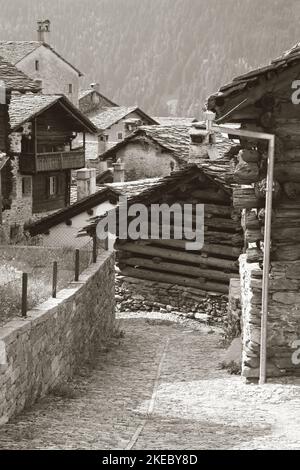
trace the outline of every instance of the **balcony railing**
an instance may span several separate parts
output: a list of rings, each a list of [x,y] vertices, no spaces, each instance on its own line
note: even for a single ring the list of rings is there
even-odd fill
[[[28,174],[43,172],[63,170],[72,169],[77,169],[81,168],[85,166],[85,153],[83,148],[78,148],[78,149],[60,152],[52,152],[32,154],[21,154],[20,159],[20,169],[21,173]]]

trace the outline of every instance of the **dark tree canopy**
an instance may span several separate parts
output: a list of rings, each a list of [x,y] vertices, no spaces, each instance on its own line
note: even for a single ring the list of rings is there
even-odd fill
[[[300,0],[99,0],[41,0],[37,2],[25,0],[0,0],[1,15],[0,40],[25,40],[36,39],[36,20],[48,17],[51,21],[52,37],[51,42],[66,58],[85,73],[85,85],[96,81],[100,82],[102,92],[115,101],[123,105],[138,104],[154,116],[172,114],[200,117],[203,105],[207,97],[234,76],[268,62],[300,40],[299,26]]]

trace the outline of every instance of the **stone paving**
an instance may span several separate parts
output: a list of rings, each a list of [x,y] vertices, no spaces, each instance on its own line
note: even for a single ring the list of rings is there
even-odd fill
[[[220,335],[217,331],[190,321],[174,322],[171,315],[167,321],[160,314],[121,314],[120,327],[123,332],[105,349],[100,350],[91,367],[82,368],[70,384],[41,400],[30,410],[24,412],[12,421],[0,428],[0,449],[168,449],[175,450],[194,449],[300,449],[300,383],[295,380],[268,384],[263,387],[245,384],[240,377],[230,375],[218,367],[224,352],[220,346]]]

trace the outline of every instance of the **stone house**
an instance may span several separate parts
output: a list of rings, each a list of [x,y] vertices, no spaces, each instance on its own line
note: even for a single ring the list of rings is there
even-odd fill
[[[26,229],[32,236],[41,235],[44,246],[59,248],[58,247],[80,248],[87,245],[90,241],[89,235],[82,236],[78,236],[83,228],[85,227],[91,217],[103,215],[109,210],[115,207],[119,198],[119,192],[107,186],[95,187],[93,193],[89,194],[88,181],[93,177],[89,169],[79,170],[78,187],[78,199],[74,203],[67,207],[39,219],[26,225]]]
[[[71,171],[85,166],[85,155],[84,146],[79,148],[74,147],[73,141],[78,132],[91,132],[95,130],[93,125],[64,95],[23,94],[12,92],[9,107],[9,122],[10,130],[8,140],[9,164],[9,171],[6,175],[6,185],[10,190],[3,199],[2,210],[2,222],[10,231],[12,238],[22,232],[24,224],[30,220],[35,214],[45,213],[57,210],[70,204]]]
[[[150,126],[142,126],[119,143],[114,146],[101,155],[100,160],[100,164],[103,171],[112,163],[110,162],[121,162],[125,170],[125,181],[135,180],[142,178],[149,178],[165,176],[169,175],[171,171],[184,167],[190,161],[191,141],[191,134],[194,129],[190,126],[179,125],[161,126],[154,125]],[[218,139],[215,145],[219,150],[221,156],[232,147],[232,143],[222,136],[218,136]]]
[[[83,74],[56,51],[50,44],[50,21],[38,21],[37,41],[0,41],[0,56],[10,62],[17,67],[31,78],[38,81],[42,89],[45,94],[64,94],[74,105],[78,106],[78,98],[80,86],[79,87],[80,78]]]
[[[16,189],[13,184],[12,177],[12,165],[10,155],[9,135],[10,131],[9,108],[12,92],[15,90],[20,93],[38,93],[40,89],[39,85],[7,61],[0,57],[0,226],[0,239],[6,240],[7,236],[7,232],[3,225],[3,211],[9,208],[11,203],[11,199]]]
[[[118,105],[113,102],[102,94],[100,92],[100,87],[99,83],[92,83],[89,88],[85,90],[81,90],[79,93],[79,108],[84,114],[88,114],[105,108],[114,107],[118,107]]]
[[[114,146],[118,143],[122,141],[138,127],[142,125],[152,125],[157,124],[156,121],[145,113],[139,108],[135,106],[130,107],[118,106],[108,106],[98,108],[86,113],[87,116],[97,128],[97,134],[88,134],[86,137],[86,156],[89,166],[97,168],[99,163],[98,158],[100,156],[108,149]],[[81,137],[79,135],[79,142]]]
[[[262,141],[244,137],[240,137],[241,152],[232,160],[231,169],[233,181],[239,186],[233,192],[233,203],[236,208],[243,211],[246,247],[246,252],[241,259],[241,290],[243,337],[243,350],[242,373],[248,380],[257,381],[260,374],[261,341],[267,331],[266,355],[267,359],[267,377],[286,375],[299,375],[299,355],[297,351],[300,335],[300,323],[299,319],[300,301],[299,291],[300,287],[299,275],[300,271],[300,145],[299,128],[300,122],[299,105],[300,45],[298,44],[267,65],[236,78],[208,99],[208,109],[215,113],[219,123],[238,124],[243,130],[266,133],[275,137],[274,181],[272,191],[272,213],[268,214],[271,219],[271,247],[266,241],[264,233],[267,207],[265,207],[266,194],[270,194],[267,186],[266,177],[270,167],[271,158],[267,157],[268,145]],[[267,312],[267,330],[261,328],[262,308],[262,280],[264,263],[270,253],[270,268],[268,287],[265,291],[268,307]]]

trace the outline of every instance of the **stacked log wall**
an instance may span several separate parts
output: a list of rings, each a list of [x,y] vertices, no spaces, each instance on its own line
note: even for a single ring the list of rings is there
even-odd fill
[[[222,194],[213,185],[206,187],[198,182],[197,187],[193,189],[193,183],[187,184],[183,196],[179,191],[167,196],[170,205],[175,203],[180,205],[193,204],[195,209],[195,204],[204,204],[205,215],[204,220],[204,245],[201,250],[188,251],[186,247],[187,239],[177,240],[172,236],[174,229],[174,222],[171,218],[170,226],[159,226],[160,235],[163,228],[170,229],[171,235],[170,239],[153,239],[133,241],[129,239],[123,240],[118,239],[115,246],[117,251],[117,260],[121,275],[130,278],[136,278],[162,284],[175,285],[198,291],[201,297],[204,292],[228,295],[230,279],[237,276],[239,267],[238,259],[243,249],[243,237],[239,211],[233,210],[231,199],[227,193]],[[193,219],[193,230],[196,220],[194,211],[191,215]],[[166,199],[166,195],[158,202],[163,203]]]

